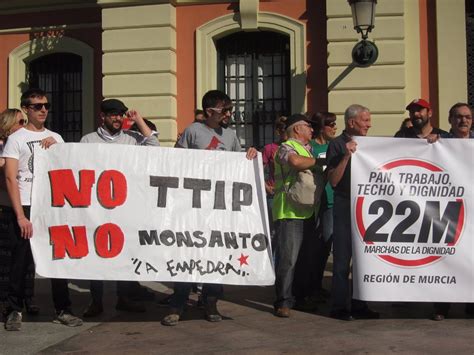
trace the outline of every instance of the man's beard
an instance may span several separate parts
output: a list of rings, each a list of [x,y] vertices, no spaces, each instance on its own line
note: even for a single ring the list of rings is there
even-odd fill
[[[220,127],[224,128],[228,128],[229,124],[229,121],[227,120],[223,120],[219,123]]]
[[[108,124],[104,124],[105,128],[113,135],[114,135],[120,132],[122,128],[122,124],[118,129],[116,128],[115,128],[113,124],[107,125]]]
[[[413,120],[412,121],[413,127],[417,129],[421,129],[422,128],[428,123],[428,120],[424,120],[423,118],[417,118]]]

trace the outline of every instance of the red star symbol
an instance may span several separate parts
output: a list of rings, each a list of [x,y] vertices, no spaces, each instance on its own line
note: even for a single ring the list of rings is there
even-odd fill
[[[249,257],[249,255],[245,256],[241,253],[241,254],[240,258],[236,259],[240,262],[240,266],[242,266],[244,264],[249,265],[247,261],[248,257]]]

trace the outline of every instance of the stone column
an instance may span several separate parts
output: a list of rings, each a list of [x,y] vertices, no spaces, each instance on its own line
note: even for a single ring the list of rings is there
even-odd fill
[[[176,72],[176,8],[170,4],[156,4],[154,5],[126,6],[106,8],[102,9],[102,20],[103,32],[102,37],[103,59],[103,92],[104,98],[117,98],[125,102],[128,107],[136,109],[145,117],[153,121],[157,126],[160,133],[159,139],[162,145],[173,146],[177,133],[176,115],[177,109],[176,97],[177,93]]]

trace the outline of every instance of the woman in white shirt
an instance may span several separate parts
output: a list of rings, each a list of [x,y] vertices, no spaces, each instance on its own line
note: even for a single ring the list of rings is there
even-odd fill
[[[0,309],[3,313],[5,299],[8,291],[10,266],[11,260],[11,250],[10,235],[8,232],[10,218],[9,215],[14,213],[11,208],[11,204],[6,189],[4,171],[5,160],[3,157],[3,148],[7,140],[9,135],[15,132],[26,125],[27,121],[20,110],[16,109],[7,109],[0,113],[0,255],[3,255],[0,259]],[[27,313],[36,315],[39,311],[39,307],[33,303],[35,274],[34,263],[30,262],[25,282],[25,305]]]

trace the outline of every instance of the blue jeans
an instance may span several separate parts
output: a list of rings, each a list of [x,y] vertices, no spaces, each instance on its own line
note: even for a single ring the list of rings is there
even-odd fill
[[[183,282],[174,282],[174,292],[170,300],[170,307],[178,310],[182,312],[187,301],[193,285],[193,283]],[[203,284],[202,296],[203,298],[203,303],[207,305],[208,299],[212,299],[213,302],[222,296],[223,290],[223,284]]]
[[[332,312],[345,311],[349,310],[348,302],[351,297],[351,286],[349,278],[351,257],[352,259],[351,215],[350,200],[339,196],[335,195],[333,211],[334,222],[333,225],[333,262],[332,295],[333,301],[332,308]],[[351,305],[352,311],[359,311],[367,308],[367,302],[352,299]]]
[[[276,279],[275,283],[276,299],[274,306],[275,308],[286,307],[291,308],[294,303],[294,298],[292,292],[292,288],[296,264],[305,233],[308,228],[307,225],[311,224],[311,219],[285,219],[279,220],[277,235],[276,234],[277,242],[275,264]]]
[[[90,280],[90,290],[92,299],[94,303],[98,304],[102,304],[103,294],[104,281],[100,280]],[[135,283],[134,281],[116,281],[116,293],[118,298],[124,298],[129,297],[130,291],[133,287]]]
[[[319,216],[319,226],[316,235],[317,245],[315,254],[313,256],[315,260],[316,268],[314,280],[314,285],[315,293],[320,292],[323,288],[324,271],[332,248],[333,222],[333,211],[332,207],[327,209],[321,209]]]
[[[332,208],[323,209],[320,213],[321,222],[322,226],[322,237],[325,242],[329,241],[333,234],[333,208],[331,207]]]

